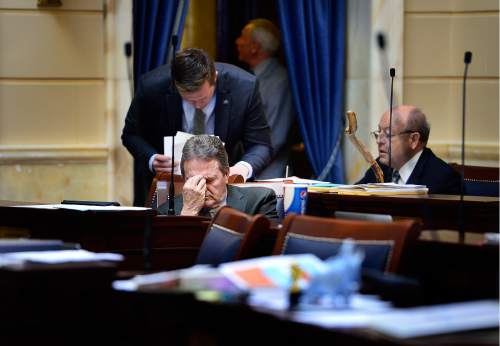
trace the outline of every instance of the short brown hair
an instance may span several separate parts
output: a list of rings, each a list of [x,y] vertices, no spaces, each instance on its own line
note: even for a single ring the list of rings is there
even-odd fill
[[[176,54],[175,58],[172,64],[172,76],[176,86],[182,91],[192,92],[198,90],[206,80],[210,85],[214,85],[216,75],[215,64],[204,50],[196,48],[188,48]]]

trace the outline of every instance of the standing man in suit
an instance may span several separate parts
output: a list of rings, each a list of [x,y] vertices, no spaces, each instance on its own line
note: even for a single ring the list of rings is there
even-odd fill
[[[276,203],[276,195],[272,189],[260,187],[248,187],[242,188],[228,185],[229,170],[228,157],[221,140],[215,136],[199,135],[189,139],[184,146],[180,168],[185,181],[183,188],[182,196],[176,197],[175,202],[175,210],[177,215],[195,216],[197,215],[213,217],[221,207],[226,205],[251,215],[262,214],[271,218],[277,218]],[[168,202],[158,208],[159,213],[166,213],[168,209]]]
[[[255,74],[259,83],[259,88],[265,115],[271,129],[271,143],[273,152],[271,162],[257,177],[261,179],[284,177],[291,149],[290,133],[295,117],[287,72],[275,56],[280,46],[280,36],[278,28],[270,21],[266,19],[254,19],[245,26],[236,42],[239,60],[246,62]]]
[[[135,187],[134,205],[144,205],[145,197],[155,173],[170,171],[172,162],[169,153],[163,153],[163,136],[174,136],[178,130],[196,134],[212,134],[220,137],[225,144],[231,163],[230,174],[240,174],[246,179],[254,176],[263,169],[270,159],[271,152],[270,141],[270,131],[264,115],[255,77],[234,65],[213,62],[203,50],[192,48],[177,53],[171,68],[165,65],[159,67],[142,76],[127,115],[122,135],[122,142],[134,158]]]
[[[378,130],[373,132],[378,145],[379,156],[377,160],[384,173],[384,179],[388,182],[392,181],[401,184],[417,184],[426,185],[432,194],[460,194],[460,175],[445,162],[437,157],[430,149],[426,147],[430,131],[430,127],[423,112],[415,106],[407,105],[401,105],[393,109],[391,137],[389,139],[389,111],[384,113],[378,125]],[[371,183],[377,181],[373,172],[370,168],[358,183]],[[389,141],[391,141],[391,165],[393,169],[389,169]]]

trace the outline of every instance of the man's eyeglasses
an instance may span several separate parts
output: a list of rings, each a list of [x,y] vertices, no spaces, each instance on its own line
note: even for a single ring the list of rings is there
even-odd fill
[[[418,131],[408,130],[403,131],[399,133],[391,133],[390,137],[389,134],[389,132],[387,130],[383,131],[379,130],[378,130],[370,132],[370,134],[376,139],[374,140],[378,140],[380,136],[381,137],[387,138],[392,137],[390,138],[395,137],[401,135],[415,133],[419,133]]]

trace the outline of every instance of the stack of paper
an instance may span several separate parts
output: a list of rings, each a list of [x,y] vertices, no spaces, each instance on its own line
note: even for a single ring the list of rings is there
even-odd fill
[[[405,184],[385,183],[373,183],[371,184],[343,185],[339,184],[319,184],[308,187],[308,192],[324,192],[348,195],[413,195],[428,194],[428,188],[424,185]]]
[[[292,177],[278,178],[255,180],[258,182],[279,182],[284,183],[303,184],[317,184],[319,183],[328,184],[328,182],[324,181],[300,178],[295,176],[290,176]]]
[[[43,209],[66,209],[78,211],[137,211],[150,210],[151,208],[142,207],[124,206],[101,206],[89,205],[67,204],[41,204],[39,205],[17,205],[12,207],[26,208]]]
[[[104,262],[119,262],[123,260],[123,256],[119,254],[109,253],[96,253],[83,250],[61,250],[59,251],[37,251],[13,252],[0,255],[0,267],[3,267],[11,269],[18,269],[36,267],[60,266],[63,265],[68,266],[96,264]]]

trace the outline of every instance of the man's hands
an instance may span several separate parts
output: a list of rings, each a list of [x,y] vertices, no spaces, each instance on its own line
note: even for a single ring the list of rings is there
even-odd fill
[[[243,165],[239,164],[237,164],[229,168],[229,176],[236,175],[241,175],[246,182],[248,175],[248,173],[249,173],[247,168]]]
[[[172,157],[160,154],[156,154],[153,160],[152,166],[153,166],[155,172],[158,173],[171,172],[172,163],[171,158]],[[174,161],[174,168],[178,166],[179,165],[179,161],[175,160]]]
[[[199,214],[200,210],[204,207],[206,191],[207,190],[206,181],[204,177],[200,175],[195,175],[188,179],[185,183],[183,189],[183,205],[181,215],[195,216]]]

